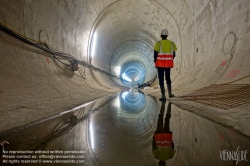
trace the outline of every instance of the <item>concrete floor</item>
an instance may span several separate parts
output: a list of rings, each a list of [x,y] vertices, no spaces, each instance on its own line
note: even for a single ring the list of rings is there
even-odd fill
[[[178,49],[176,53],[175,66],[171,72],[173,89],[176,96],[180,96],[209,85],[227,83],[237,80],[232,84],[250,84],[249,54],[250,50],[249,44],[250,40],[250,0],[244,0],[192,0],[188,1],[182,0],[97,0],[61,0],[57,1],[51,0],[36,1],[28,0],[18,0],[14,1],[0,0],[0,23],[8,26],[19,33],[33,40],[46,43],[58,51],[71,54],[75,58],[93,65],[114,75],[121,77],[121,73],[117,73],[117,68],[125,66],[132,61],[144,66],[142,77],[146,83],[157,75],[153,60],[153,48],[156,41],[160,40],[160,33],[162,29],[167,28],[169,32],[169,38],[175,42]],[[8,130],[19,130],[21,126],[26,126],[56,116],[61,113],[105,96],[115,94],[125,88],[121,81],[85,67],[80,66],[81,75],[78,71],[73,72],[66,66],[57,61],[52,55],[27,44],[0,30],[0,133],[1,142]],[[242,134],[250,136],[250,103],[224,110],[176,98],[172,100],[174,112],[181,108],[200,116],[233,129]],[[143,90],[142,92],[160,97],[157,79],[152,86]],[[139,74],[140,70],[138,65],[132,73]],[[183,161],[183,165],[195,165],[194,163]],[[65,64],[69,61],[60,58]],[[52,127],[48,132],[54,131]],[[198,159],[196,166],[200,164]],[[185,112],[195,117],[195,115]]]

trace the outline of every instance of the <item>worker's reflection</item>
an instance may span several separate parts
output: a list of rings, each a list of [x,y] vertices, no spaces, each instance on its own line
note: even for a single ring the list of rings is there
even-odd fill
[[[172,138],[172,131],[170,131],[170,127],[169,127],[171,115],[171,102],[168,103],[167,112],[165,118],[165,125],[164,122],[164,114],[166,101],[162,101],[160,112],[158,119],[157,128],[154,134],[152,144],[152,152],[155,158],[159,160],[159,166],[165,166],[166,164],[166,160],[173,158],[174,154],[175,156],[174,144]]]

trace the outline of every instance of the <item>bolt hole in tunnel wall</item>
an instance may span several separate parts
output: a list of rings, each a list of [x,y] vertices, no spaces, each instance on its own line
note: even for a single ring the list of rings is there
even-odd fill
[[[5,0],[0,1],[0,21],[33,39],[45,41],[56,49],[70,54],[76,58],[89,63],[112,74],[131,80],[137,78],[136,83],[146,82],[154,78],[157,74],[153,61],[153,48],[156,41],[160,40],[160,33],[162,29],[169,29],[169,39],[174,41],[178,49],[176,53],[175,66],[171,71],[173,84],[173,89],[197,89],[212,84],[217,84],[234,80],[242,77],[250,73],[249,62],[250,58],[249,54],[250,50],[249,44],[250,36],[250,0],[241,0],[237,1],[231,0],[192,0],[188,1],[182,0],[104,0],[100,1],[94,0],[55,1],[51,0],[36,1],[26,0],[14,2]],[[78,99],[75,105],[92,100],[97,96],[101,97],[110,94],[102,92],[91,90],[86,84],[64,71],[63,67],[55,63],[49,55],[19,43],[1,33],[1,83],[1,101],[6,110],[14,110],[28,104],[37,109],[47,110],[46,115],[55,110],[50,108],[51,103],[29,104],[33,103],[39,103],[44,96],[58,103],[57,107],[59,112],[59,105],[68,104],[60,109],[68,108],[73,99]],[[128,86],[129,81],[121,81],[95,71],[86,70],[86,81],[94,87],[111,90],[115,87]],[[34,113],[37,117],[46,116],[34,109],[29,109],[27,113]],[[16,101],[15,105],[8,108],[8,101]],[[249,83],[249,77],[238,82],[236,83]],[[3,117],[8,120],[10,115],[5,113]],[[26,123],[27,119],[23,118],[21,123]],[[20,92],[23,96],[18,96],[16,92]],[[7,70],[11,66],[13,70]],[[10,119],[15,119],[16,115]]]

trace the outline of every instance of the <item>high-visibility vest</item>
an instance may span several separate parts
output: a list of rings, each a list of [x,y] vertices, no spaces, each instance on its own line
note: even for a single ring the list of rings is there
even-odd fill
[[[171,147],[172,147],[172,133],[156,133],[158,134],[154,134],[154,139],[155,137],[156,144],[158,148]]]
[[[155,65],[156,67],[169,68],[173,68],[174,64],[174,62],[173,58],[174,58],[173,54],[174,50],[174,45],[172,41],[171,42],[171,52],[163,52],[162,49],[162,41],[159,41],[160,47],[160,52],[158,52],[158,54]]]
[[[158,134],[154,134],[155,141],[156,141],[157,148],[152,151],[153,154],[156,159],[163,161],[165,161],[174,157],[176,151],[172,148],[172,133],[156,133]]]

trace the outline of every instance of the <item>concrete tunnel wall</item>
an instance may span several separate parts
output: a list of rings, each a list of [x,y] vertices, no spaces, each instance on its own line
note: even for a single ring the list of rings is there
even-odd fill
[[[175,66],[172,72],[173,89],[196,89],[207,85],[228,82],[249,74],[250,69],[248,65],[250,59],[249,55],[250,49],[249,45],[250,35],[250,2],[246,0],[205,0],[201,1],[195,0],[190,1],[180,0],[101,0],[62,0],[58,1],[48,0],[39,1],[25,0],[12,1],[2,0],[0,4],[0,21],[27,37],[47,43],[61,52],[69,53],[79,60],[88,62],[101,69],[108,71],[113,74],[115,73],[113,67],[124,62],[135,60],[145,65],[147,72],[145,76],[145,81],[152,79],[156,74],[153,62],[153,47],[155,42],[160,39],[159,35],[161,30],[166,27],[169,31],[169,38],[175,42],[178,48]],[[93,72],[86,68],[81,67],[81,71],[86,77],[85,81],[78,72],[73,73],[66,67],[54,59],[51,55],[26,44],[1,31],[0,32],[0,90],[1,120],[0,131],[2,131],[40,119],[71,108],[77,105],[117,92],[122,84],[98,72]],[[98,33],[97,42],[99,47],[95,51],[96,55],[92,55],[91,47],[93,47],[94,33]],[[236,83],[250,83],[248,78]]]

